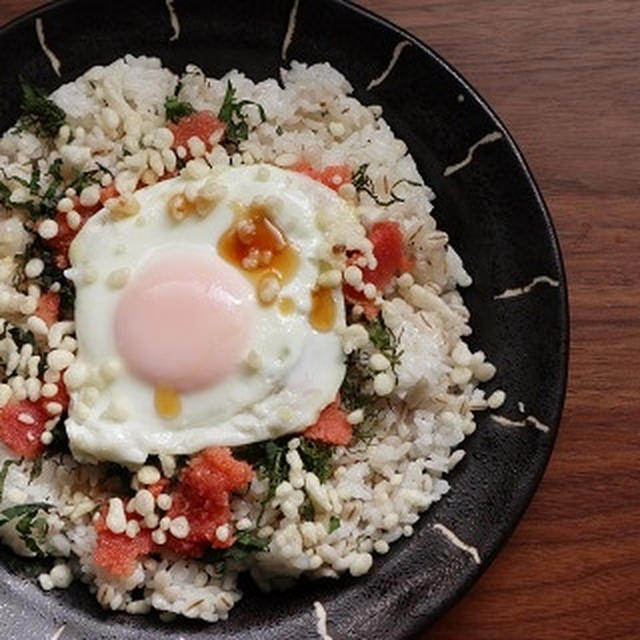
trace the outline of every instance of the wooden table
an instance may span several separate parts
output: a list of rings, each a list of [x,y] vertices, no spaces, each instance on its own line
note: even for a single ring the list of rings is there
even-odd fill
[[[497,111],[520,144],[542,188],[560,236],[570,287],[572,326],[572,356],[569,391],[561,430],[550,466],[527,514],[497,559],[464,600],[421,637],[430,640],[630,640],[640,638],[640,379],[636,357],[640,359],[640,72],[640,1],[632,0],[361,0],[362,4],[411,31],[432,46],[463,73]],[[0,23],[43,3],[39,0],[0,0]]]

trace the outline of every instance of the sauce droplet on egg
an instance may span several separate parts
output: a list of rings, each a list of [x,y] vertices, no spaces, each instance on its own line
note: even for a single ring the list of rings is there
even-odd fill
[[[226,260],[241,270],[257,285],[266,274],[271,273],[277,277],[282,286],[293,278],[299,266],[298,252],[288,243],[286,237],[273,220],[266,205],[253,204],[240,211],[230,228],[221,237],[218,244],[219,254]]]
[[[331,288],[317,287],[311,291],[311,301],[312,303],[309,318],[311,326],[318,331],[323,332],[329,332],[333,327],[336,319],[337,311]]]
[[[160,386],[155,389],[154,403],[157,414],[163,418],[168,419],[177,417],[181,411],[181,399],[179,394],[171,388]]]
[[[295,311],[296,307],[295,301],[289,297],[284,297],[280,299],[278,306],[280,312],[284,315],[290,315]]]

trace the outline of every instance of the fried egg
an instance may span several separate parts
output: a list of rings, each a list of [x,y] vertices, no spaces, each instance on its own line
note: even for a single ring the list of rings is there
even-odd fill
[[[331,230],[354,215],[350,207],[329,188],[300,174],[270,166],[256,165],[212,170],[196,180],[179,176],[137,191],[131,200],[111,202],[85,224],[71,244],[69,277],[76,286],[75,319],[78,346],[77,359],[64,375],[72,397],[66,428],[74,455],[81,460],[108,460],[126,464],[142,464],[149,454],[189,454],[214,445],[239,446],[300,431],[316,421],[321,410],[334,399],[346,372],[340,334],[346,323],[341,289],[320,290],[317,283],[332,248]],[[317,301],[321,299],[325,311],[318,314]]]

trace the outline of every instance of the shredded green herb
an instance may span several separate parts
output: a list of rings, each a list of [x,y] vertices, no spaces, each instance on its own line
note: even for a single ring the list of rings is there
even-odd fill
[[[24,266],[31,258],[40,258],[44,264],[44,268],[42,272],[34,281],[45,290],[50,289],[55,283],[59,283],[60,309],[60,319],[72,319],[75,296],[75,288],[72,281],[66,278],[64,271],[58,264],[55,251],[50,247],[46,243],[37,233],[31,242],[25,249],[24,253],[17,258],[22,268],[17,269],[14,281],[14,286],[24,289],[29,283],[24,274]]]
[[[74,176],[71,182],[65,187],[75,189],[77,193],[79,193],[88,186],[96,184],[101,186],[101,176],[108,172],[111,176],[112,175],[110,171],[102,167],[100,167],[88,171],[80,172],[74,169]]]
[[[29,330],[16,326],[9,322],[6,322],[0,333],[0,340],[9,337],[15,344],[19,345],[30,344],[33,348],[33,355],[41,355],[39,346],[33,333]],[[5,367],[0,364],[0,379],[2,382],[6,382],[9,376],[7,376]]]
[[[29,212],[32,218],[39,219],[46,217],[54,217],[56,213],[56,205],[61,196],[59,191],[63,184],[63,179],[61,173],[62,160],[58,158],[52,164],[46,173],[51,178],[45,190],[41,183],[41,172],[38,166],[33,163],[30,179],[26,180],[18,176],[9,176],[2,170],[2,174],[6,180],[14,180],[29,190],[29,194],[34,196],[35,200],[29,200],[22,202],[15,202],[11,200],[11,191],[4,183],[0,189],[0,195],[3,205],[8,208],[24,209]]]
[[[250,463],[258,472],[261,477],[267,479],[269,484],[267,493],[263,501],[263,508],[256,520],[260,523],[266,505],[275,495],[276,489],[280,484],[288,479],[290,468],[285,456],[289,450],[287,437],[276,440],[268,441],[249,446],[237,451],[236,456]],[[321,482],[326,482],[332,472],[331,461],[334,447],[302,437],[300,437],[300,445],[297,450],[306,470],[314,473]],[[307,496],[302,506],[302,517],[308,520],[312,520],[314,516],[313,506]]]
[[[266,551],[269,547],[270,542],[268,538],[260,538],[254,535],[252,531],[241,531],[236,533],[236,541],[234,545],[238,547],[236,551],[240,550],[245,553],[247,552]]]
[[[381,352],[389,361],[393,369],[399,364],[403,353],[399,346],[398,338],[395,335],[386,325],[380,314],[378,317],[368,323],[366,327],[369,334],[369,339],[379,352]]]
[[[229,80],[223,102],[218,114],[218,118],[225,123],[225,137],[228,142],[236,145],[248,138],[249,130],[246,113],[244,112],[244,108],[251,105],[257,108],[262,122],[266,121],[266,115],[262,106],[254,101],[248,100],[242,100],[238,101],[235,96],[237,91]]]
[[[53,506],[46,503],[26,503],[28,504],[17,505],[0,511],[0,527],[10,522],[15,520],[15,528],[20,538],[28,549],[38,556],[43,555],[38,542],[43,542],[48,530],[48,526],[45,518],[40,515],[41,513],[49,510]]]
[[[392,185],[389,191],[390,199],[386,200],[382,200],[376,193],[373,181],[367,172],[370,163],[364,163],[357,168],[352,177],[352,183],[357,192],[362,192],[366,193],[380,206],[386,207],[398,202],[406,201],[394,191],[399,185],[404,184],[412,186],[422,186],[421,183],[405,179],[399,179]]]
[[[31,178],[29,182],[26,186],[28,186],[31,195],[39,196],[40,192],[40,179],[41,173],[36,163],[34,163],[32,170]]]
[[[4,486],[7,474],[11,465],[19,465],[21,461],[12,459],[8,459],[4,461],[4,462],[0,470],[0,502],[3,496]]]
[[[176,123],[181,119],[194,113],[195,111],[194,107],[188,102],[179,100],[176,95],[166,97],[164,106],[165,108],[166,120],[171,122]]]
[[[341,525],[341,521],[339,517],[334,515],[330,517],[328,527],[328,533],[330,534],[337,530],[340,526]]]
[[[238,457],[249,462],[257,469],[261,476],[269,480],[269,488],[265,501],[272,499],[278,486],[284,481],[288,479],[290,468],[285,456],[289,450],[288,443],[289,439],[282,438],[277,440],[271,440],[246,447],[237,453]],[[301,437],[298,452],[306,470],[315,473],[321,482],[326,482],[331,472],[331,458],[335,447],[306,438]]]
[[[227,569],[227,563],[230,561],[241,561],[258,552],[263,552],[268,550],[270,542],[269,538],[258,538],[253,531],[238,531],[236,534],[236,539],[233,545],[226,549],[211,549],[203,556],[202,560],[206,562],[214,565],[215,570],[218,575],[224,574]]]
[[[330,476],[331,470],[330,461],[335,447],[303,437],[300,440],[300,444],[298,451],[306,470],[314,473],[322,483],[326,482]]]
[[[17,345],[31,344],[36,350],[37,345],[35,337],[32,331],[28,329],[26,329],[7,323],[3,332],[2,332],[5,337],[8,335]]]
[[[354,429],[354,437],[364,442],[370,442],[375,433],[381,408],[380,400],[373,390],[373,375],[368,365],[368,355],[355,351],[347,356],[347,371],[340,390],[341,405],[348,411],[362,410],[364,414],[363,420]],[[399,340],[387,326],[381,316],[364,324],[371,342],[377,351],[381,352],[389,361],[394,372],[399,364],[403,354],[399,344]]]
[[[31,131],[37,135],[49,138],[55,137],[61,127],[65,122],[66,116],[65,112],[52,101],[42,89],[31,85],[20,75],[19,81],[22,92],[21,115],[19,122],[20,127]]]
[[[112,179],[116,177],[115,176],[113,172],[107,167],[101,163],[96,161],[96,165],[98,169],[102,171],[104,175],[109,175]]]
[[[346,411],[350,412],[361,408],[367,417],[375,418],[379,412],[378,403],[378,398],[373,389],[373,375],[368,365],[368,357],[356,350],[347,356],[346,374],[339,392],[341,404]]]
[[[315,518],[315,509],[309,497],[308,493],[305,492],[305,497],[301,508],[301,512],[302,518],[306,521],[313,521]]]
[[[37,457],[33,463],[30,471],[28,483],[31,484],[35,479],[39,477],[42,471],[43,460],[42,456]]]
[[[264,445],[264,457],[260,464],[260,472],[269,479],[269,488],[267,500],[273,498],[276,489],[283,481],[287,479],[289,471],[289,466],[286,460],[286,454],[288,450],[287,443],[282,441],[267,441]]]
[[[363,410],[363,420],[353,428],[354,439],[368,444],[374,437],[381,409],[379,398],[373,390],[372,381],[373,377],[365,361],[356,353],[351,353],[347,359],[347,373],[340,389],[341,404],[345,410],[349,412],[359,409]]]

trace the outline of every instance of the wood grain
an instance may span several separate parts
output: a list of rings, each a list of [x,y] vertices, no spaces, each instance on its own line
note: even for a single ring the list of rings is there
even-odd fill
[[[640,637],[640,441],[639,431],[640,395],[640,233],[638,229],[640,193],[640,4],[635,0],[482,0],[361,0],[361,4],[401,25],[431,45],[464,74],[496,110],[520,144],[542,188],[560,236],[570,287],[572,330],[570,383],[563,423],[552,460],[536,497],[510,541],[467,597],[420,637],[424,640],[493,640],[636,639]],[[37,0],[0,0],[0,24],[41,3]]]

